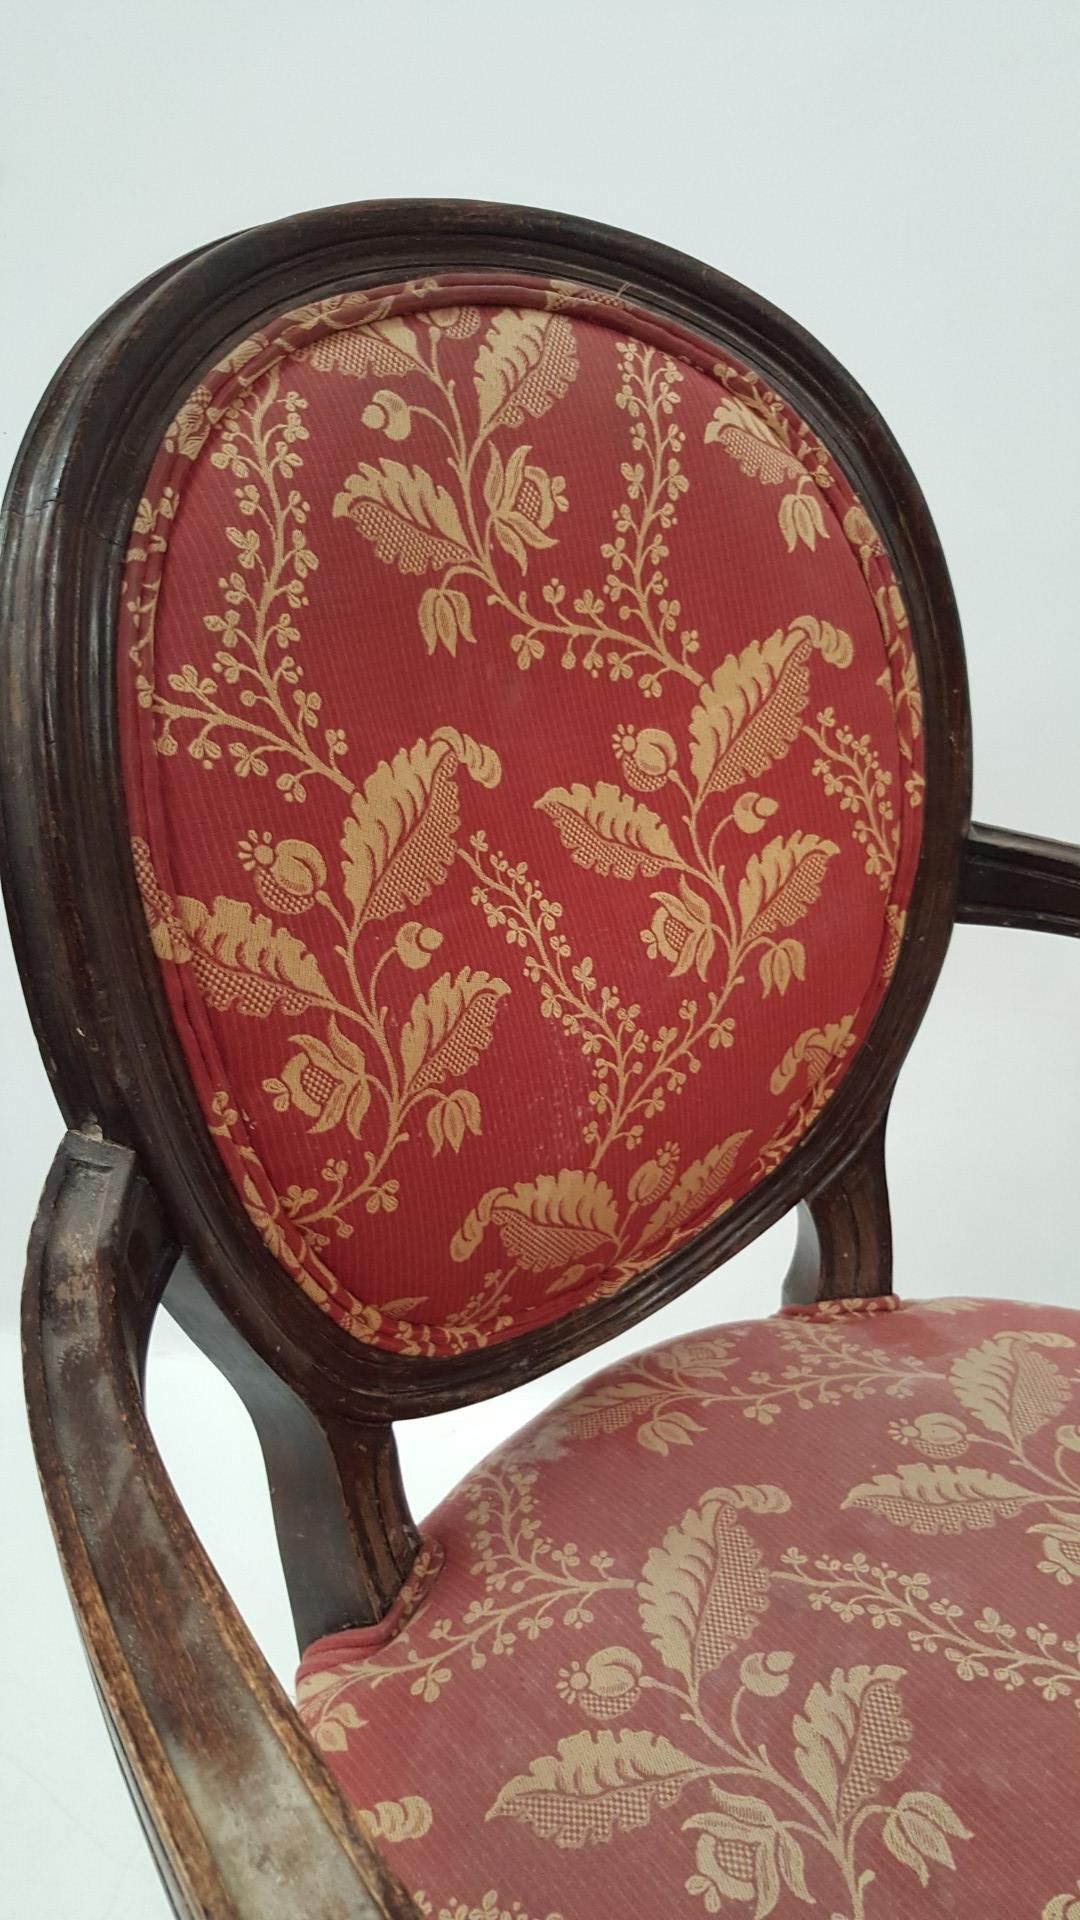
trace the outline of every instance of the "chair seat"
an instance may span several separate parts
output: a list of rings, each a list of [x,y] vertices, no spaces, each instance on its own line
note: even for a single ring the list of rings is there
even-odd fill
[[[302,1661],[298,1698],[307,1725],[404,1882],[437,1920],[591,1920],[623,1910],[635,1920],[736,1912],[863,1920],[946,1914],[966,1920],[1080,1920],[1080,1717],[1080,1313],[994,1301],[824,1304],[682,1338],[598,1374],[491,1456],[429,1517],[425,1555],[389,1623],[317,1642]]]

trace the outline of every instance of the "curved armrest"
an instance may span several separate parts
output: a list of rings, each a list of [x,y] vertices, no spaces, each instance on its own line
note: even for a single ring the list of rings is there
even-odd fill
[[[957,921],[1040,930],[1080,937],[1080,847],[973,823],[963,853],[957,909]]]
[[[174,1909],[184,1920],[413,1920],[418,1912],[362,1831],[236,1612],[188,1522],[153,1443],[142,1405],[141,1374],[149,1326],[176,1251],[131,1151],[69,1132],[53,1163],[31,1239],[24,1298],[26,1388],[34,1447],[53,1530],[104,1712]]]

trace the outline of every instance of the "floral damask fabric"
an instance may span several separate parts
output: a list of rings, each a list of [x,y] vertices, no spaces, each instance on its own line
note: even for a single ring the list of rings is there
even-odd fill
[[[779,1164],[813,1122],[866,1035],[896,958],[919,845],[919,691],[904,609],[878,536],[827,449],[758,376],[677,327],[592,291],[504,276],[478,283],[458,277],[331,299],[288,316],[233,349],[180,408],[149,477],[132,538],[121,603],[120,722],[135,867],[185,1058],[226,1166],[267,1245],[309,1294],[358,1338],[400,1352],[452,1352],[504,1337],[620,1287],[737,1201]]]
[[[888,1299],[805,1310],[679,1339],[596,1376],[489,1458],[428,1520],[426,1558],[390,1628],[318,1641],[300,1667],[300,1712],[345,1790],[423,1907],[441,1920],[583,1920],[623,1911],[639,1920],[724,1914],[793,1919],[809,1908],[831,1920],[1080,1920],[1080,1608],[1080,1314],[970,1299],[903,1305]]]

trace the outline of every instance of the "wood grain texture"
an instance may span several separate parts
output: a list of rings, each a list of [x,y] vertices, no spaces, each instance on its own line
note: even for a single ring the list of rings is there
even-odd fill
[[[364,1835],[250,1637],[189,1526],[157,1454],[143,1411],[140,1381],[148,1328],[176,1246],[130,1151],[69,1132],[53,1164],[31,1240],[23,1319],[26,1388],[34,1445],[53,1529],[102,1706],[174,1909],[185,1920],[297,1920],[411,1920],[417,1911]]]
[[[276,1530],[299,1648],[331,1632],[377,1622],[388,1611],[415,1559],[420,1540],[407,1505],[391,1424],[316,1417],[300,1397],[249,1346],[202,1285],[188,1258],[180,1257],[163,1298],[170,1313],[231,1382],[251,1414],[266,1463]]]
[[[796,1247],[782,1290],[785,1305],[806,1305],[826,1300],[874,1297],[892,1292],[892,1232],[884,1153],[887,1114],[869,1131],[856,1155],[828,1183],[799,1205]]]
[[[1080,846],[973,823],[964,849],[956,914],[959,922],[1006,926],[1080,937]]]

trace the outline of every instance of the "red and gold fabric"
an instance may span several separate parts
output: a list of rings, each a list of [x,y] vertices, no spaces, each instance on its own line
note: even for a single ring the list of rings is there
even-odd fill
[[[224,1164],[269,1248],[312,1298],[358,1339],[406,1353],[451,1353],[510,1336],[620,1287],[732,1205],[779,1164],[812,1123],[866,1038],[895,960],[919,849],[919,691],[903,606],[879,539],[832,455],[759,376],[675,325],[588,289],[491,274],[339,296],[286,316],[233,349],[180,408],[145,486],[122,590],[119,697],[133,856],[177,1031]]]
[[[427,1521],[425,1556],[404,1600],[384,1627],[316,1642],[300,1669],[300,1711],[333,1770],[424,1912],[445,1920],[584,1920],[621,1911],[645,1920],[733,1913],[793,1920],[807,1910],[841,1919],[1078,1920],[1080,1884],[1076,1789],[1080,1766],[1080,1314],[1005,1302],[883,1300],[798,1311],[679,1339],[597,1375],[485,1461]]]

